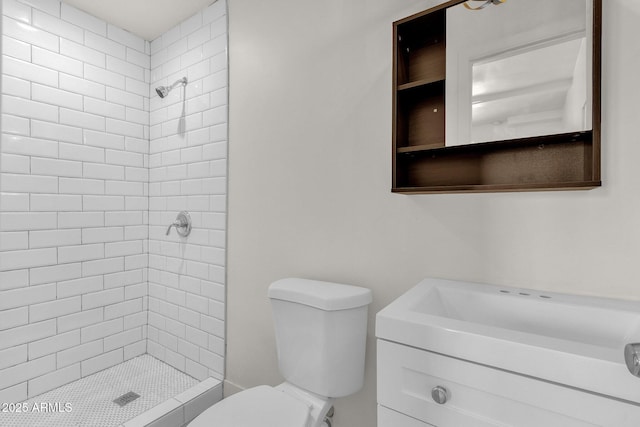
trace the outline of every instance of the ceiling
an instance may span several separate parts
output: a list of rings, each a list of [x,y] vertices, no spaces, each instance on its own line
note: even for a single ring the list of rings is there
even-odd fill
[[[99,18],[109,23],[129,31],[147,40],[152,41],[174,26],[216,1],[217,0],[110,0],[106,1],[92,0],[61,0],[65,3],[73,6]]]

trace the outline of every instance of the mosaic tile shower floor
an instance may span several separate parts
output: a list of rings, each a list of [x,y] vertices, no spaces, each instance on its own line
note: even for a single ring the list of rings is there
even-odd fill
[[[199,381],[148,355],[144,355],[27,400],[28,413],[0,413],[0,426],[5,427],[116,427],[164,401],[175,396],[197,384]],[[130,391],[142,396],[122,408],[112,401]],[[33,410],[33,405],[54,404],[58,403],[58,412],[38,412]],[[71,411],[65,412],[65,404],[71,404]]]

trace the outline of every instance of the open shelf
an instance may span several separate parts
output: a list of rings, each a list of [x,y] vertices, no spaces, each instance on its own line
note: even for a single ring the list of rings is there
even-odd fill
[[[420,88],[434,83],[440,83],[444,84],[445,79],[420,79],[422,80],[412,81],[413,82],[403,84],[398,86],[397,91],[404,91],[416,88]]]
[[[440,148],[443,146],[440,144],[425,144],[421,145],[418,145],[405,147],[401,147],[397,148],[397,153],[413,153]]]
[[[444,81],[439,81],[430,84],[418,86],[408,91],[402,91],[397,94],[398,102],[398,121],[397,119],[399,141],[398,148],[422,145],[444,146],[445,121],[444,116],[445,112]]]
[[[598,187],[601,181],[593,179],[592,136],[590,131],[571,135],[566,139],[555,135],[540,139],[534,138],[454,147],[403,149],[396,154],[398,170],[394,192],[407,193],[518,191],[550,189],[584,189]]]
[[[445,101],[446,53],[445,26],[446,16],[443,9],[440,13],[426,14],[398,25],[394,25],[394,73],[393,112],[394,174],[397,166],[402,168],[404,163],[395,156],[404,156],[433,148],[442,148],[445,144]]]

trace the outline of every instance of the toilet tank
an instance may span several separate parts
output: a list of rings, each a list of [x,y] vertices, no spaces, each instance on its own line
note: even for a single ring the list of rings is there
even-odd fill
[[[279,365],[279,370],[288,382],[320,396],[335,398],[346,396],[360,390],[363,384],[368,312],[368,306],[372,300],[372,292],[368,289],[354,286],[296,278],[289,278],[276,281],[270,285],[268,293],[272,305]]]

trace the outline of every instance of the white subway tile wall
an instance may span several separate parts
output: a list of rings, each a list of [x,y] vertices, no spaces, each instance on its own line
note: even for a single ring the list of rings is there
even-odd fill
[[[214,308],[224,304],[225,275],[211,272],[225,269],[227,121],[227,78],[209,82],[213,72],[227,73],[227,23],[225,2],[220,0],[151,42],[150,154],[149,159],[149,300],[148,353],[201,380],[209,376],[224,379],[224,328],[211,328],[212,323],[224,324],[224,311]],[[188,239],[180,238],[173,230],[165,236],[167,227],[182,209],[190,212],[194,226]],[[154,89],[160,85],[169,86],[182,77],[188,77],[187,87],[178,86],[162,99],[157,96]],[[220,221],[208,221],[211,214],[220,215]],[[224,128],[223,133],[215,130],[216,124]],[[219,114],[215,114],[216,107],[225,109]],[[219,252],[222,256],[211,256]]]
[[[226,2],[220,0],[150,43],[57,0],[2,0],[2,141],[0,159],[0,393],[20,401],[147,352],[157,358],[201,380],[208,376],[223,379],[226,210],[227,105]],[[174,232],[165,237],[166,228],[180,210],[190,210],[194,229],[186,240]],[[171,84],[185,75],[190,80],[186,88],[178,87],[162,100],[156,95],[154,87]]]
[[[0,228],[0,347],[10,350],[27,349],[25,356],[9,358],[2,366],[0,389],[18,386],[14,400],[27,398],[125,360],[146,352],[147,322],[125,322],[125,316],[136,314],[146,317],[147,293],[126,291],[147,286],[148,186],[145,170],[148,164],[148,93],[121,93],[128,78],[147,88],[149,81],[140,65],[140,57],[149,57],[150,47],[147,42],[127,33],[113,31],[113,38],[108,34],[106,23],[55,0],[32,2],[3,0],[3,89],[2,120],[10,125],[2,128]],[[136,274],[134,279],[106,285],[105,275],[129,272]],[[141,139],[130,149],[125,142],[132,134]],[[96,31],[107,42],[91,46]],[[142,227],[139,233],[125,233],[126,227]],[[138,49],[137,54],[121,55],[128,49]],[[107,149],[119,154],[107,156]],[[127,178],[127,167],[133,169]]]

